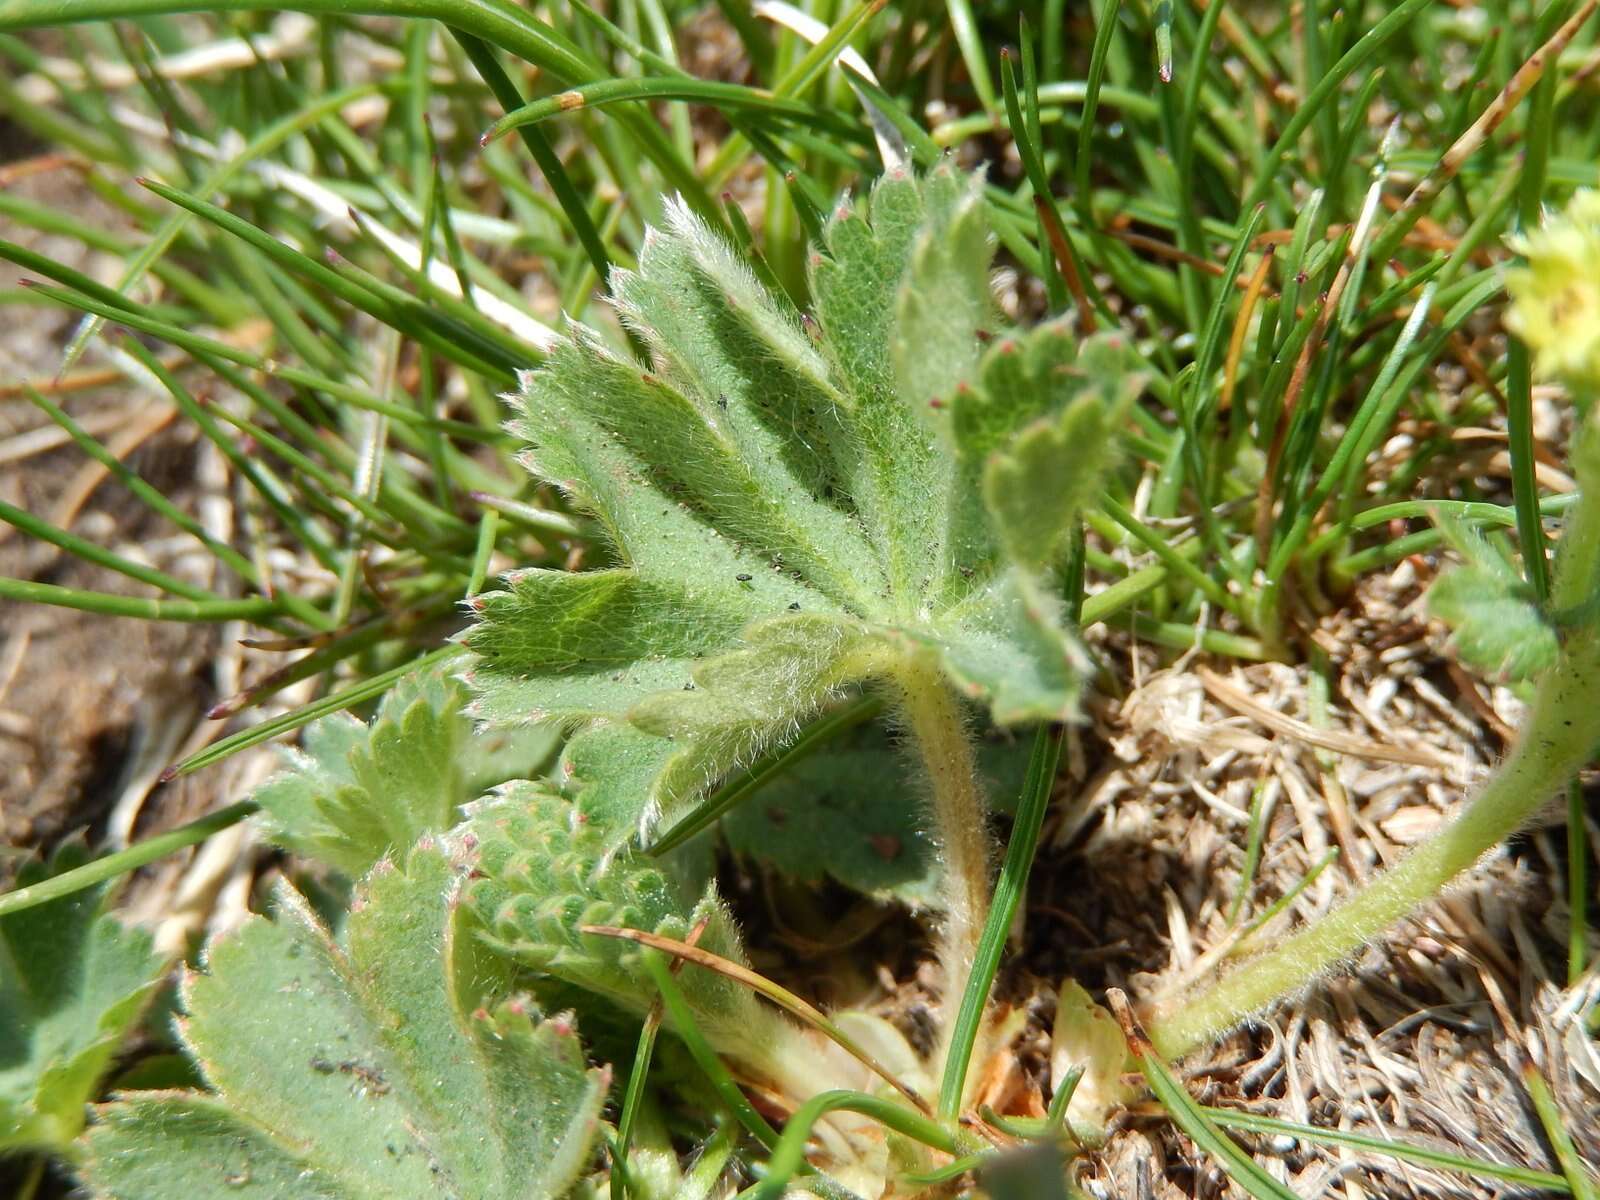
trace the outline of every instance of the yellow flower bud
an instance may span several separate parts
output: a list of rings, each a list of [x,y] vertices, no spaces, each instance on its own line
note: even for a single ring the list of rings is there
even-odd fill
[[[1559,377],[1600,387],[1600,191],[1584,189],[1576,193],[1563,213],[1548,216],[1539,230],[1507,239],[1512,249],[1527,259],[1526,265],[1507,270],[1505,280],[1512,303],[1504,321],[1508,329],[1523,340],[1533,352],[1536,373],[1542,377]]]

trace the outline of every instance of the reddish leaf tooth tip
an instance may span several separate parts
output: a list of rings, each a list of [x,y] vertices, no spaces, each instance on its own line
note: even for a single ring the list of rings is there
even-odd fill
[[[869,843],[874,852],[886,863],[892,863],[899,857],[902,847],[901,841],[897,836],[886,834],[877,834],[868,836]]]

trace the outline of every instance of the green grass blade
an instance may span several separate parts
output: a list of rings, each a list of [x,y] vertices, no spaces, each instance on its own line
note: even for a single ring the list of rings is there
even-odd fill
[[[1297,1200],[1295,1194],[1271,1176],[1220,1129],[1205,1110],[1196,1102],[1156,1052],[1143,1032],[1137,1027],[1126,999],[1118,989],[1110,989],[1107,994],[1108,1001],[1122,1026],[1132,1058],[1144,1075],[1156,1099],[1195,1145],[1214,1158],[1234,1183],[1256,1200]]]
[[[1036,732],[1028,769],[993,898],[953,1027],[940,1089],[938,1112],[941,1119],[951,1123],[959,1117],[971,1057],[998,966],[1017,910],[1026,892],[1026,887],[1055,776],[1064,737],[1063,731],[1042,724]]]
[[[1457,1171],[1476,1177],[1494,1179],[1519,1186],[1561,1192],[1569,1191],[1567,1183],[1561,1176],[1539,1170],[1460,1156],[1426,1147],[1397,1142],[1352,1131],[1313,1126],[1216,1107],[1203,1107],[1204,1115],[1217,1125],[1254,1133],[1288,1135],[1313,1143],[1344,1146],[1425,1166]]]
[[[195,820],[166,833],[153,836],[115,853],[92,861],[24,888],[0,895],[0,918],[67,896],[129,873],[170,854],[197,844],[253,814],[260,807],[252,801],[241,801]]]
[[[231,600],[150,599],[95,592],[8,577],[0,577],[0,599],[46,604],[104,615],[159,621],[185,622],[260,621],[269,619],[281,612],[281,604],[264,596]]]

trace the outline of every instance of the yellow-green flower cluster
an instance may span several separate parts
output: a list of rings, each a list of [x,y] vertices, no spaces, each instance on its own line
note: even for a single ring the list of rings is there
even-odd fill
[[[1576,383],[1600,387],[1600,190],[1578,190],[1564,212],[1547,218],[1540,230],[1508,239],[1511,248],[1526,258],[1526,264],[1506,271],[1506,287],[1513,301],[1505,319],[1508,329],[1527,343],[1534,355],[1535,371],[1542,377],[1560,377]]]

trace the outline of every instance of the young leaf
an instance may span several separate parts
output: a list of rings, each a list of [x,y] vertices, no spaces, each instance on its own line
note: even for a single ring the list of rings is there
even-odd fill
[[[415,849],[404,872],[384,861],[368,877],[342,947],[335,944],[296,892],[280,888],[277,920],[255,919],[209,948],[206,973],[186,979],[181,1033],[215,1091],[134,1093],[102,1108],[88,1136],[87,1183],[95,1195],[122,1200],[166,1200],[177,1181],[194,1200],[249,1195],[320,1200],[555,1199],[566,1194],[589,1164],[608,1084],[608,1072],[589,1068],[569,1018],[538,1019],[526,1001],[508,1000],[491,1010],[482,1007],[511,986],[506,969],[483,952],[458,902],[463,871],[429,843]]]
[[[1441,512],[1435,517],[1448,542],[1463,556],[1466,564],[1441,574],[1428,593],[1429,612],[1452,627],[1455,648],[1463,660],[1494,678],[1514,683],[1532,679],[1554,663],[1559,650],[1556,629],[1545,616],[1532,589],[1517,570],[1477,530]]]
[[[1000,723],[1073,718],[1086,659],[1068,627],[1055,582],[1069,531],[1111,459],[1114,435],[1141,376],[1129,351],[1113,339],[1081,340],[1059,324],[983,346],[997,317],[988,286],[991,241],[980,180],[945,163],[922,178],[895,170],[877,183],[864,212],[841,203],[810,263],[817,320],[804,319],[767,292],[729,246],[680,204],[648,238],[636,272],[615,272],[612,283],[621,316],[655,358],[649,371],[606,349],[597,333],[580,327],[522,382],[516,430],[531,444],[525,462],[605,530],[615,563],[586,573],[522,572],[474,602],[480,620],[464,637],[473,652],[474,714],[495,725],[530,722],[631,728],[660,744],[633,743],[634,817],[646,824],[691,802],[853,690],[925,662]]]
[[[20,1148],[64,1152],[85,1124],[86,1108],[127,1031],[139,1017],[164,972],[165,960],[154,952],[144,931],[127,928],[103,910],[107,887],[86,890],[0,919],[0,1154]],[[48,870],[35,863],[19,872],[20,887],[77,865],[87,857],[77,847],[59,851]]]
[[[612,838],[578,806],[534,783],[512,783],[472,807],[459,835],[477,856],[478,878],[468,893],[468,901],[485,928],[487,944],[538,971],[606,999],[623,1011],[643,1018],[656,995],[636,944],[581,932],[583,926],[605,925],[655,933],[681,941],[703,923],[696,945],[725,958],[742,961],[743,953],[734,923],[709,889],[696,898],[656,864],[609,852]],[[793,1033],[786,1021],[740,984],[698,968],[684,973],[681,982],[703,1034],[720,1050],[747,1063],[760,1064]]]
[[[383,857],[411,846],[424,835],[443,832],[455,823],[458,807],[505,779],[530,772],[551,755],[554,733],[519,731],[514,735],[474,736],[464,709],[466,695],[461,683],[435,672],[402,682],[388,693],[370,727],[349,713],[336,713],[307,727],[301,749],[285,751],[287,767],[256,791],[264,827],[273,841],[359,878]]]

